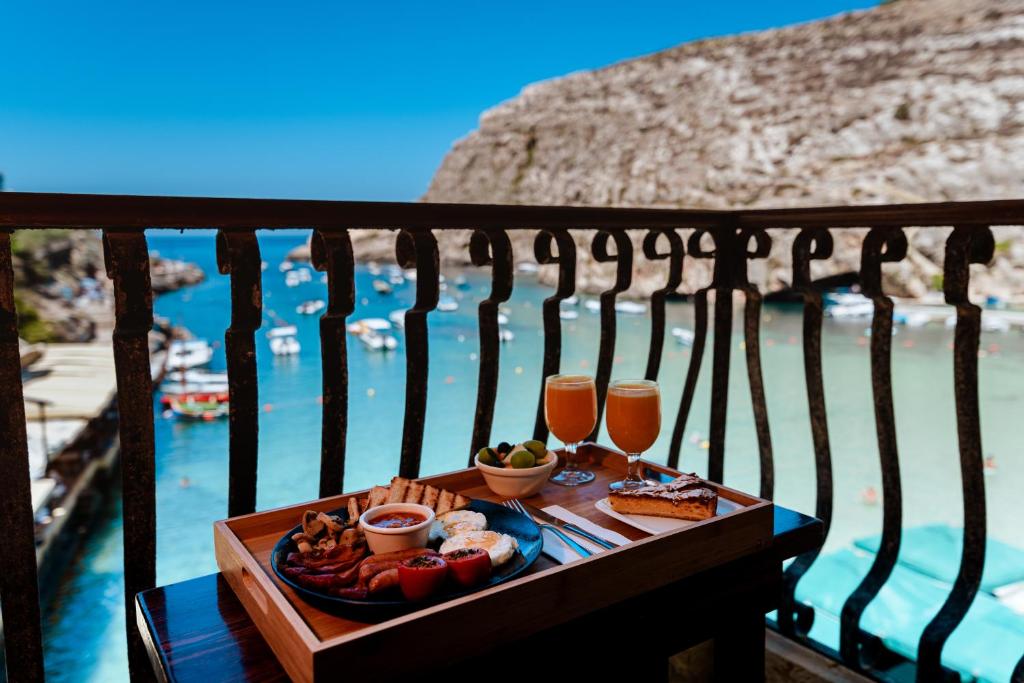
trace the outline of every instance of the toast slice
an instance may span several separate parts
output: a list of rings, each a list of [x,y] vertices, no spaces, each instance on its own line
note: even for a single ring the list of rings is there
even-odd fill
[[[381,486],[374,486],[370,491],[368,498],[367,509],[371,509],[387,502],[390,492],[389,487]]]
[[[397,476],[392,478],[391,483],[389,488],[390,490],[387,502],[392,503],[404,502],[410,480]]]
[[[368,509],[387,503],[417,503],[433,509],[438,516],[452,510],[462,509],[469,506],[471,499],[455,492],[441,489],[415,481],[395,476],[389,486],[375,486],[370,491],[368,497],[357,502],[354,498],[349,498],[349,515],[357,517]]]
[[[440,490],[430,485],[425,485],[424,491],[420,503],[421,504],[432,509],[436,510],[440,493]]]
[[[435,508],[435,515],[441,515],[453,509],[455,495],[453,492],[446,490],[442,490],[437,504]]]
[[[411,481],[408,486],[406,494],[402,502],[419,504],[422,498],[423,492],[425,487],[421,482]]]

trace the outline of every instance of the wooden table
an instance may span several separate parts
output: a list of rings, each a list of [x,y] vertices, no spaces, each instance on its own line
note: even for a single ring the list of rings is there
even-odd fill
[[[604,680],[620,674],[630,680],[665,680],[669,656],[712,637],[715,642],[715,670],[721,680],[756,680],[764,675],[764,614],[778,606],[783,560],[822,544],[822,522],[775,505],[774,512],[774,537],[764,548],[742,558],[716,566],[625,601],[598,608],[578,618],[512,642],[497,639],[492,650],[450,664],[450,672],[431,667],[430,674],[463,676],[477,668],[489,681],[562,678]],[[138,594],[138,622],[158,678],[171,681],[285,681],[289,679],[222,574],[213,574]],[[606,516],[600,524],[635,540],[646,534]],[[619,474],[595,464],[598,480],[584,488],[596,492]],[[386,680],[386,672],[339,671],[339,677],[356,674],[361,680]],[[553,563],[544,555],[537,561],[537,571]],[[415,657],[416,643],[402,656]]]

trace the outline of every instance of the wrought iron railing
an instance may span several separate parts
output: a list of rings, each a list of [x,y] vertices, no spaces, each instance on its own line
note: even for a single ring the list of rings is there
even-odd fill
[[[417,270],[415,305],[405,315],[407,389],[399,473],[414,478],[419,471],[427,397],[427,315],[438,303],[439,254],[434,230],[471,229],[471,263],[491,269],[492,291],[479,307],[480,369],[472,449],[489,441],[497,388],[499,354],[497,311],[513,290],[513,256],[508,230],[537,229],[533,255],[540,264],[557,264],[559,275],[555,293],[543,303],[544,375],[559,371],[561,351],[559,303],[575,292],[576,244],[569,229],[593,231],[592,252],[597,261],[616,264],[616,283],[600,295],[601,331],[596,377],[602,404],[615,355],[615,298],[629,287],[635,258],[627,230],[644,230],[643,259],[666,263],[666,285],[651,296],[652,328],[646,375],[658,377],[665,333],[665,297],[679,288],[686,257],[713,261],[712,283],[691,294],[695,309],[695,340],[670,443],[669,464],[676,466],[710,327],[713,332],[708,477],[723,479],[734,291],[745,294],[742,328],[760,460],[760,494],[773,497],[774,467],[758,341],[762,295],[746,276],[749,263],[771,253],[770,228],[798,231],[792,246],[793,287],[804,299],[803,353],[817,481],[816,515],[830,525],[833,491],[821,356],[822,297],[812,284],[810,261],[829,259],[833,247],[830,229],[866,227],[859,274],[862,290],[874,303],[870,342],[872,388],[883,485],[882,541],[869,572],[846,602],[841,614],[841,659],[850,666],[862,669],[860,617],[895,568],[901,537],[901,482],[895,434],[890,367],[893,302],[882,289],[882,264],[903,260],[908,249],[904,227],[953,227],[945,246],[944,299],[956,308],[954,383],[964,505],[963,552],[957,577],[946,602],[921,636],[917,660],[918,681],[938,680],[942,648],[978,593],[985,553],[985,507],[977,380],[981,310],[967,299],[970,264],[990,261],[994,246],[990,226],[1024,224],[1024,201],[1008,201],[756,211],[712,211],[177,198],[0,193],[0,472],[0,538],[4,538],[0,584],[8,679],[29,682],[43,677],[41,630],[10,238],[12,230],[56,227],[103,230],[107,270],[114,284],[116,323],[113,340],[119,399],[123,478],[125,591],[131,673],[143,679],[150,671],[133,616],[135,593],[154,586],[156,557],[154,431],[148,333],[154,323],[146,228],[218,228],[217,264],[231,279],[231,323],[225,334],[230,389],[229,516],[254,511],[256,498],[258,412],[255,332],[262,322],[261,261],[255,229],[312,228],[312,265],[328,275],[329,304],[320,322],[323,380],[323,417],[320,495],[342,492],[347,424],[347,368],[345,318],[355,310],[354,263],[349,228],[397,229],[396,258],[400,266]],[[795,585],[816,559],[816,551],[798,557],[787,569],[777,628],[794,638],[807,634],[814,613],[793,600]],[[547,432],[539,399],[534,437],[545,440]],[[1024,677],[1024,658],[1015,673]]]

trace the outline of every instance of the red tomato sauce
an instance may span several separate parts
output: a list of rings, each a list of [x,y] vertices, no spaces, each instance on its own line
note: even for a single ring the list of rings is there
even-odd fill
[[[376,527],[385,528],[401,528],[413,526],[423,522],[427,519],[424,515],[414,512],[392,512],[383,514],[370,520],[369,524]]]

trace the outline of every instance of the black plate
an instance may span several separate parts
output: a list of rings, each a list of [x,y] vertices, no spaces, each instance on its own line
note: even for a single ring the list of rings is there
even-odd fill
[[[520,574],[532,564],[540,554],[543,543],[540,528],[531,518],[491,502],[474,499],[466,509],[484,514],[488,521],[488,529],[513,536],[517,540],[519,548],[508,562],[494,569],[488,582],[470,589],[460,590],[447,585],[428,601],[414,602],[407,601],[396,591],[381,599],[368,598],[364,600],[350,599],[324,594],[301,586],[285,575],[280,568],[289,553],[298,550],[290,536],[301,531],[301,523],[292,529],[277,542],[271,556],[271,565],[277,577],[308,602],[319,608],[337,612],[356,613],[365,618],[384,617],[438,603],[502,583]],[[343,508],[330,513],[347,521],[347,510]]]

